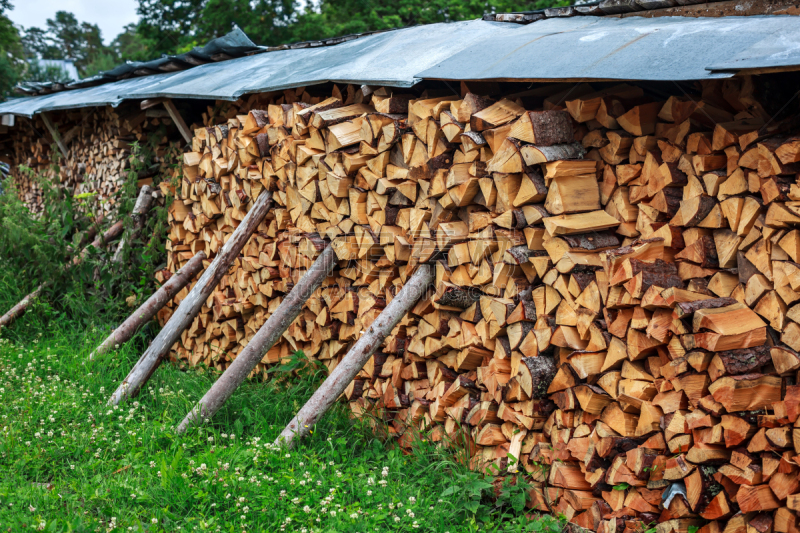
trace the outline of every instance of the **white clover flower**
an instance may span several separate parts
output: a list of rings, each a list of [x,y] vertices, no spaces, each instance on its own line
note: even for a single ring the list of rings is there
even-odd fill
[[[372,490],[368,490],[367,492],[367,496],[372,496],[373,493]]]
[[[151,523],[156,524],[158,523],[158,519],[154,517],[154,518],[151,519]]]
[[[350,513],[350,518],[353,519],[357,519],[358,517],[358,513],[352,513],[351,515]]]
[[[416,498],[414,496],[410,496],[412,497],[409,497],[409,501],[411,504],[415,504],[416,502]]]

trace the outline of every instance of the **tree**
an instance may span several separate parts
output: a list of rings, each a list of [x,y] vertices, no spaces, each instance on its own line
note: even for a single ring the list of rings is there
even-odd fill
[[[40,62],[38,58],[34,58],[28,61],[28,65],[24,75],[25,81],[41,83],[65,83],[74,81],[67,71],[58,66],[52,65],[47,65]]]
[[[535,0],[524,2],[511,0],[321,0],[317,5],[307,5],[306,11],[299,17],[293,27],[293,39],[298,40],[313,40],[363,32],[427,24],[475,19],[489,13],[533,10],[548,7],[571,4],[570,0]]]
[[[4,100],[12,91],[19,78],[20,73],[23,68],[23,51],[18,30],[5,13],[13,8],[9,0],[0,0],[0,101]]]
[[[132,23],[125,26],[122,32],[111,42],[110,47],[114,55],[118,62],[125,60],[136,61],[146,61],[159,56],[151,51],[154,47],[152,42],[145,38],[138,30],[138,24]]]
[[[230,32],[235,23],[259,44],[279,44],[291,40],[291,24],[295,18],[296,0],[139,0],[138,13],[141,17],[136,30],[148,47],[149,57],[157,57],[162,54],[174,54],[183,52]]]
[[[136,27],[139,50],[146,49],[149,58],[188,51],[192,47],[228,33],[235,23],[256,43],[262,45],[275,45],[302,40],[315,40],[348,34],[434,23],[474,19],[491,12],[530,10],[557,5],[568,5],[570,0],[529,0],[521,2],[514,0],[318,0],[305,2],[305,10],[300,12],[298,0],[139,0],[138,13],[141,19]]]
[[[101,31],[97,25],[78,21],[74,14],[64,11],[57,11],[54,18],[46,20],[46,29],[32,27],[27,29],[22,40],[28,58],[55,59],[73,59],[81,77],[93,74],[100,70],[99,66],[105,67],[116,63],[116,58],[104,59],[104,55],[108,54],[108,49],[103,45]]]

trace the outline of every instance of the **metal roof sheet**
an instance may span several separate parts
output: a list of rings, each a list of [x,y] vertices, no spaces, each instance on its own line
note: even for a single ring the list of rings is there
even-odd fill
[[[240,95],[332,82],[409,87],[423,79],[466,80],[688,80],[731,77],[739,68],[786,68],[800,65],[800,17],[768,15],[760,16],[710,18],[656,17],[605,18],[588,16],[547,19],[524,26],[479,20],[434,24],[372,34],[330,46],[278,50],[214,63],[208,63],[183,71],[157,74],[1,103],[0,112],[28,116],[44,111],[103,105],[117,106],[122,100],[161,97],[236,100]],[[251,47],[236,34],[231,43],[217,43],[189,53],[211,59],[220,49],[239,53]],[[168,63],[167,58],[127,67],[129,76],[138,69],[154,71]]]
[[[750,65],[769,59],[773,66],[787,67],[800,64],[797,43],[800,18],[792,16],[763,15],[759,16],[707,18],[662,17],[658,18],[630,17],[626,18],[594,17],[554,18],[541,21],[480,40],[432,67],[416,74],[419,78],[454,80],[691,80],[729,77],[734,74],[710,67],[727,64],[748,50],[753,50]],[[775,39],[775,35],[786,36],[782,40]]]
[[[433,65],[475,42],[513,28],[501,23],[474,20],[469,21],[418,26],[370,35],[331,46],[276,51],[214,64],[203,65],[183,72],[154,86],[131,93],[128,97],[216,98],[234,100],[245,93],[264,92],[331,82],[408,87],[420,81],[416,73]]]
[[[37,113],[55,110],[110,105],[115,107],[128,98],[128,94],[136,89],[143,88],[175,75],[174,73],[167,73],[150,76],[128,79],[88,88],[59,92],[47,95],[13,99],[0,104],[0,114],[12,114],[30,117]]]

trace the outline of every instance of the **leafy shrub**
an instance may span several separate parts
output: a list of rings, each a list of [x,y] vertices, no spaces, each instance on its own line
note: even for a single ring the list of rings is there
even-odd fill
[[[85,325],[96,324],[100,321],[115,321],[128,314],[126,299],[133,296],[137,303],[154,291],[154,272],[164,266],[166,236],[168,229],[166,208],[154,203],[139,235],[132,243],[133,221],[130,216],[136,200],[139,173],[152,167],[153,146],[134,143],[124,186],[112,199],[101,200],[93,193],[73,195],[69,189],[27,168],[20,168],[42,186],[43,211],[37,216],[32,215],[19,197],[19,192],[10,178],[4,185],[6,193],[0,196],[0,268],[7,272],[13,272],[16,285],[25,295],[42,283],[48,282],[40,298],[51,306],[52,314],[63,314]],[[101,201],[114,201],[118,207],[116,216],[124,221],[126,245],[119,263],[111,262],[119,240],[104,248],[90,247],[81,264],[73,265],[71,260],[115,221],[102,219]],[[164,177],[156,175],[153,180],[156,184]],[[161,137],[157,134],[150,137],[154,141]],[[57,154],[52,157],[57,166]]]

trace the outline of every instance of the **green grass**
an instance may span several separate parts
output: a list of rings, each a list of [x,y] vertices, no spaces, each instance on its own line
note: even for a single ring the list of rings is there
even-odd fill
[[[365,422],[351,421],[345,405],[337,405],[314,430],[313,435],[293,452],[271,448],[270,444],[324,375],[313,371],[279,373],[268,383],[250,382],[241,388],[209,425],[178,437],[172,430],[216,378],[202,368],[183,371],[168,362],[159,369],[137,399],[110,409],[105,401],[144,349],[144,335],[96,361],[88,361],[88,354],[103,338],[103,328],[80,329],[42,302],[10,328],[3,331],[0,341],[0,531],[118,531],[177,532],[186,531],[261,532],[296,531],[337,532],[411,531],[429,532],[492,531],[555,531],[559,525],[555,519],[526,516],[524,481],[504,486],[498,499],[490,479],[469,471],[453,460],[453,452],[420,440],[410,456],[391,442],[376,437]],[[6,310],[23,292],[13,277],[0,272],[0,306]]]

